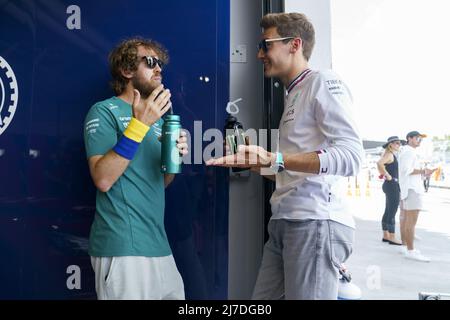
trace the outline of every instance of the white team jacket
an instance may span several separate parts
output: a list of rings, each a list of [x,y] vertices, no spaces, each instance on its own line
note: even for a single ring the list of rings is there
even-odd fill
[[[288,86],[288,93],[285,99],[285,106],[279,127],[279,152],[288,154],[297,153],[318,152],[320,163],[320,175],[297,172],[286,170],[276,175],[276,189],[271,198],[272,219],[330,219],[354,227],[353,217],[347,208],[345,198],[345,189],[346,181],[344,177],[357,175],[363,160],[364,154],[362,142],[352,119],[350,109],[352,102],[351,94],[346,86],[333,71],[312,71],[307,69]]]

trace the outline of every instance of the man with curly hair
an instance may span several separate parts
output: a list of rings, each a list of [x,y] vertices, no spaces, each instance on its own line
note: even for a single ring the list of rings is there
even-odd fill
[[[89,253],[95,274],[96,291],[98,299],[184,299],[184,285],[173,258],[164,227],[164,189],[173,179],[173,175],[160,173],[161,149],[159,138],[163,121],[161,117],[171,108],[170,91],[162,85],[162,67],[168,60],[168,54],[160,44],[152,40],[133,38],[121,42],[109,55],[109,62],[112,79],[112,87],[117,95],[92,105],[85,119],[84,138],[90,172],[94,183],[97,188],[95,217],[91,229],[89,243]],[[188,154],[186,134],[181,132],[177,147],[182,155]]]

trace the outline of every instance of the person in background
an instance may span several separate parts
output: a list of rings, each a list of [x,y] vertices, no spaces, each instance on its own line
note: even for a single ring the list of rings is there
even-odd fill
[[[385,150],[377,165],[380,177],[384,179],[382,189],[385,194],[386,199],[385,210],[382,219],[382,226],[383,234],[382,241],[394,245],[402,245],[402,243],[395,238],[395,218],[398,208],[400,200],[400,193],[397,155],[401,145],[401,141],[398,136],[391,136],[383,146]]]
[[[436,170],[434,169],[421,168],[416,149],[420,146],[422,139],[427,136],[416,131],[411,131],[406,136],[407,142],[399,156],[399,177],[401,196],[401,208],[403,211],[405,227],[405,233],[404,238],[406,246],[402,246],[402,251],[407,259],[425,262],[429,262],[431,260],[414,247],[414,243],[415,229],[420,210],[423,210],[423,203],[424,187],[422,181],[422,175],[429,176]]]
[[[430,184],[431,175],[425,175],[421,178],[423,179],[423,183],[425,192],[428,192]],[[428,168],[430,165],[429,161],[424,163],[424,168]]]

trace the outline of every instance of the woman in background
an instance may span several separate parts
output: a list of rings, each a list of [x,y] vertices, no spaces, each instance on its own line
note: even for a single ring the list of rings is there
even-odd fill
[[[383,236],[382,241],[394,245],[402,245],[402,243],[395,239],[395,217],[400,201],[400,189],[398,179],[398,163],[396,154],[398,153],[402,142],[397,136],[391,136],[383,146],[385,150],[383,155],[377,163],[377,166],[380,174],[380,178],[384,179],[382,189],[386,196],[386,204],[384,214],[382,220],[382,224]]]

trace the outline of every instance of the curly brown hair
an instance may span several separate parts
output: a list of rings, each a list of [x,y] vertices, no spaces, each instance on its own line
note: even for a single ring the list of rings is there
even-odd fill
[[[306,60],[309,61],[315,42],[315,31],[312,24],[304,14],[298,13],[274,13],[265,15],[260,22],[260,26],[265,29],[276,27],[278,34],[282,37],[298,37],[302,39],[303,45],[303,54]]]
[[[139,46],[155,51],[161,61],[166,65],[169,61],[169,56],[167,50],[159,43],[153,40],[139,37],[135,37],[121,41],[110,53],[108,58],[110,71],[112,77],[111,86],[115,93],[119,95],[123,93],[129,81],[129,80],[122,75],[122,71],[136,71],[140,62],[137,55]]]

